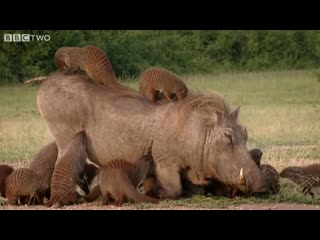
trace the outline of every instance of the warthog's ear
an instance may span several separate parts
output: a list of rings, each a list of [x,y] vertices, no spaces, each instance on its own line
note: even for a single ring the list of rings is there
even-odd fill
[[[230,113],[230,118],[235,121],[239,120],[238,119],[239,112],[240,110],[240,105],[238,108]]]

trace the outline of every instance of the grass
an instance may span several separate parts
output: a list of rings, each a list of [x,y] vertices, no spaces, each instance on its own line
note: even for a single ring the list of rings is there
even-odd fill
[[[283,168],[290,165],[305,165],[311,163],[320,163],[320,83],[312,71],[284,71],[280,72],[224,73],[226,74],[183,76],[187,84],[193,92],[208,92],[217,91],[225,97],[233,108],[241,105],[240,122],[247,127],[249,136],[248,148],[260,147],[264,153],[262,162],[271,164],[279,171]],[[23,165],[29,162],[32,155],[44,145],[53,139],[37,109],[36,100],[37,86],[13,86],[0,88],[0,162]],[[279,195],[260,198],[242,198],[230,199],[214,197],[196,196],[190,199],[183,199],[175,201],[162,201],[159,206],[176,205],[205,207],[223,207],[227,205],[251,202],[279,202],[284,201],[291,202],[319,204],[319,201],[311,200],[300,193],[294,185],[284,185]],[[125,83],[137,90],[138,86],[136,80]],[[144,204],[136,206],[143,208]]]

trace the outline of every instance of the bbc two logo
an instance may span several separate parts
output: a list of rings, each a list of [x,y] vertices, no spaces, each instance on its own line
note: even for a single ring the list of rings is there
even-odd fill
[[[42,35],[24,34],[4,34],[3,39],[4,37],[4,42],[24,42],[43,41],[47,42],[50,41],[51,38],[50,35]]]

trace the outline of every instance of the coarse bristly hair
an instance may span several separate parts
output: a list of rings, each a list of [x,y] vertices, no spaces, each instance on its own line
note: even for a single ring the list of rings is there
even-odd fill
[[[207,128],[213,127],[220,124],[225,120],[230,121],[230,115],[231,111],[230,107],[224,98],[220,94],[216,93],[212,93],[209,95],[204,95],[200,94],[196,95],[190,95],[181,101],[175,104],[178,104],[178,108],[176,108],[177,114],[176,122],[177,130],[178,134],[183,128],[189,114],[193,112],[198,113],[203,120]]]

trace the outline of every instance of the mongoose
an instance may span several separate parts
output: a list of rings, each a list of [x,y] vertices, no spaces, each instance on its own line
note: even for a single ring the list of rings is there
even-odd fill
[[[90,78],[97,83],[102,85],[106,85],[110,87],[124,88],[117,80],[110,61],[106,54],[100,48],[88,45],[82,48],[78,47],[62,47],[57,50],[54,57],[56,65],[62,72],[69,73],[74,73],[80,70],[85,71]]]
[[[55,141],[42,147],[40,151],[34,156],[30,164],[29,168],[23,168],[17,169],[10,174],[7,178],[5,182],[5,194],[8,199],[10,204],[17,204],[20,197],[24,197],[26,200],[29,197],[35,199],[38,204],[43,204],[43,200],[44,196],[49,197],[50,195],[50,185],[52,173],[56,162],[58,154],[58,150]]]
[[[19,168],[11,173],[5,180],[5,186],[6,196],[8,200],[8,203],[14,205],[18,204],[19,197],[26,197],[31,200],[31,199],[35,199],[37,203],[43,204],[43,199],[45,195],[48,188],[48,184],[45,180],[44,182],[41,174],[42,173],[38,174],[28,168]]]
[[[261,163],[260,168],[262,172],[265,177],[268,189],[268,193],[272,193],[276,194],[279,193],[280,189],[279,178],[279,174],[275,168],[268,164],[262,164]]]
[[[175,100],[180,100],[184,99],[187,95],[188,91],[187,87],[181,78],[165,69],[157,67],[152,67],[154,68],[150,68],[141,74],[139,85],[139,93],[144,96],[148,99],[153,103],[164,103],[169,102]]]
[[[314,199],[314,193],[312,192],[312,188],[320,186],[320,164],[313,164],[309,165],[300,167],[295,166],[284,168],[280,174],[280,177],[287,178],[294,182],[302,187],[303,187],[303,193],[306,194],[310,194]]]
[[[51,178],[51,194],[50,199],[47,204],[48,208],[54,205],[58,206],[76,203],[78,195],[76,189],[77,184],[79,180],[79,175],[83,170],[86,163],[87,154],[86,153],[86,136],[84,131],[79,131],[73,138],[64,151],[59,157]],[[59,163],[59,168],[57,165]],[[55,186],[59,186],[58,188]]]
[[[7,189],[6,194],[2,194],[7,196],[10,204],[17,204],[20,199],[20,203],[24,204],[35,203],[39,204],[43,204],[44,196],[48,199],[50,198],[50,186],[52,174],[57,160],[58,155],[58,151],[56,143],[52,142],[44,146],[33,158],[28,168],[22,168],[15,170],[10,178],[7,178],[6,184],[4,184],[5,189]],[[96,174],[97,167],[92,164],[86,164],[83,171],[79,176],[78,183],[83,190],[87,193],[89,192],[87,185],[91,183],[92,180]],[[0,166],[0,173],[2,168]],[[1,178],[0,181],[1,184]]]
[[[135,202],[147,202],[156,203],[160,200],[139,193],[136,189],[139,184],[144,180],[146,176],[151,163],[153,160],[151,155],[145,155],[139,158],[135,164],[122,160],[114,160],[110,162],[106,165],[100,167],[99,172],[99,185],[95,187],[86,199],[88,201],[92,201],[96,199],[101,193],[102,197],[102,204],[106,204],[109,202],[110,198],[114,199],[115,204],[120,206],[124,202],[126,198]]]
[[[91,183],[98,173],[99,172],[99,168],[93,164],[87,163],[84,167],[84,169],[80,175],[79,176],[78,184],[81,189],[86,193],[84,194],[89,194],[90,190],[89,191],[90,185]]]
[[[5,180],[14,170],[14,168],[10,166],[5,164],[1,164],[0,167],[0,196],[5,197],[6,197],[5,194]]]

